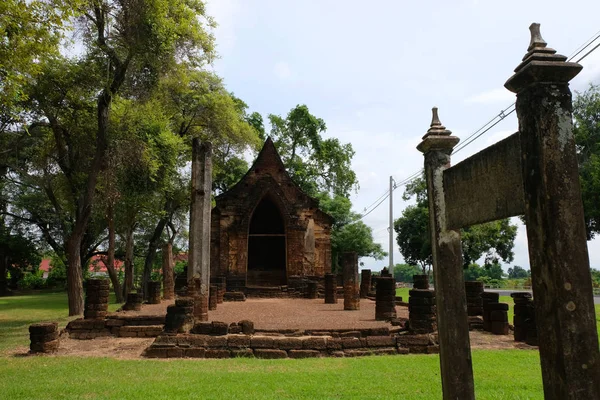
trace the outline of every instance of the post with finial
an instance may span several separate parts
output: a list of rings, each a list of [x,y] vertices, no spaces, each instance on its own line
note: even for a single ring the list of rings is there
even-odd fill
[[[506,83],[504,87],[517,94],[516,108],[519,124],[525,204],[525,214],[540,353],[545,399],[600,399],[600,358],[582,202],[572,124],[572,99],[568,82],[582,70],[581,65],[567,61],[567,57],[557,54],[541,37],[539,23],[530,25],[531,40],[527,53],[511,78]]]
[[[462,250],[460,232],[446,228],[444,188],[443,187],[443,171],[450,167],[451,154],[459,139],[451,134],[441,123],[438,116],[438,110],[434,106],[431,125],[417,149],[424,154],[429,206],[430,226],[435,284],[438,332],[440,348],[440,360],[443,394],[445,400],[455,399],[468,400],[475,399],[466,297],[464,286]]]

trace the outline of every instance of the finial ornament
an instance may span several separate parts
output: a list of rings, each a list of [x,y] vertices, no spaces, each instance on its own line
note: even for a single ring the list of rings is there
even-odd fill
[[[423,138],[434,135],[435,136],[447,136],[451,135],[451,131],[447,129],[442,124],[439,118],[438,113],[438,108],[433,106],[432,111],[432,120],[429,129]]]
[[[438,126],[442,126],[441,122],[439,119],[438,113],[438,109],[437,107],[433,107],[432,110],[432,121],[430,125],[430,127]]]
[[[540,23],[532,23],[529,28],[531,35],[530,43],[526,53],[521,62],[515,70],[515,74],[505,83],[505,87],[516,94],[531,84],[545,82],[565,83],[569,81],[578,74],[582,67],[578,64],[572,62],[568,62],[565,56],[557,53],[553,48],[549,47],[540,34]]]
[[[546,48],[547,44],[541,35],[540,28],[540,23],[532,23],[529,28],[531,34],[531,38],[529,46],[527,50],[529,52],[535,48],[539,49]]]

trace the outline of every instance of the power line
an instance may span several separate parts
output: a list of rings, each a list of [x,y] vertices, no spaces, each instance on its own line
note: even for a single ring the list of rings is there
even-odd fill
[[[568,57],[568,61],[572,60],[575,57],[582,52],[597,39],[600,38],[600,31],[599,31],[595,33],[588,39],[588,40],[581,45],[573,52],[575,54],[573,54]]]
[[[453,151],[454,155],[468,146],[502,121],[516,110],[515,105],[516,105],[515,101],[511,105],[501,110],[499,114],[495,116],[485,124],[463,140],[465,141]],[[369,206],[365,208],[365,212],[356,219],[350,223],[356,223],[371,213],[381,205],[390,195],[390,191],[387,191]],[[568,62],[584,51],[597,40],[600,38],[600,30],[589,39],[577,48],[572,56],[568,57]],[[423,169],[422,169],[410,175],[399,183],[395,184],[392,190],[393,191],[400,187],[404,186],[411,182],[423,173]],[[578,63],[584,59],[600,47],[600,43],[599,43],[575,62]],[[377,203],[372,209],[367,210],[376,203]]]

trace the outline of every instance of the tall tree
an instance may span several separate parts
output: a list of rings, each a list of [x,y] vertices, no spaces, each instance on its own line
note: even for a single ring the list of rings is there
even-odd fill
[[[416,204],[405,208],[401,217],[394,222],[394,228],[397,234],[397,241],[401,253],[407,263],[420,265],[425,272],[432,263],[431,242],[429,230],[429,216],[426,184],[424,178],[418,178],[408,184],[403,195],[404,201],[416,197]],[[500,259],[510,263],[514,257],[513,249],[517,231],[516,225],[511,224],[509,218],[466,228],[461,231],[462,247],[465,269],[473,262],[485,255],[485,265],[497,264]]]
[[[349,197],[351,190],[358,188],[358,182],[355,174],[351,167],[351,160],[354,155],[354,151],[350,143],[343,144],[336,138],[323,139],[322,135],[326,130],[326,125],[323,120],[312,115],[306,105],[298,105],[288,113],[286,118],[271,114],[269,118],[271,125],[271,136],[286,168],[296,183],[308,194],[315,197],[322,192]]]
[[[83,299],[81,261],[81,248],[92,214],[99,175],[106,166],[106,154],[109,144],[109,122],[112,103],[125,86],[141,91],[150,88],[179,60],[184,60],[191,65],[200,66],[214,57],[213,38],[206,28],[215,26],[213,22],[205,13],[204,3],[198,0],[113,2],[108,0],[90,2],[64,1],[63,6],[73,11],[75,24],[83,39],[84,52],[83,61],[66,60],[67,71],[72,71],[83,64],[88,65],[84,73],[65,75],[52,63],[42,64],[54,69],[52,76],[44,76],[34,89],[41,93],[43,87],[61,86],[57,93],[47,92],[55,101],[47,101],[39,95],[35,125],[43,125],[48,132],[48,154],[62,183],[63,192],[68,194],[69,202],[62,204],[49,194],[48,199],[58,214],[72,215],[68,225],[61,228],[67,234],[64,243],[67,261],[67,281],[70,316],[83,312]],[[56,81],[64,80],[64,76],[73,80],[66,85],[56,85]],[[60,102],[60,96],[68,97],[71,102]],[[80,118],[84,112],[95,117]],[[72,111],[80,117],[73,122]],[[85,82],[83,91],[81,81]]]
[[[600,233],[600,85],[591,85],[584,93],[577,93],[573,106],[574,110],[574,132],[579,169],[580,180],[584,207],[584,214],[588,239],[591,240],[596,234]]]

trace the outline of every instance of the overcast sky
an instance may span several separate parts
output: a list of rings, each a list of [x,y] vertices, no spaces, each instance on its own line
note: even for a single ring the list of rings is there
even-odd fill
[[[516,97],[502,86],[520,62],[529,44],[529,26],[531,22],[541,22],[541,32],[550,47],[567,56],[600,30],[600,0],[579,1],[433,1],[275,0],[208,0],[209,11],[219,25],[215,32],[220,56],[214,67],[229,89],[265,118],[271,113],[284,116],[298,104],[306,104],[313,114],[325,120],[328,128],[326,134],[352,144],[356,153],[352,163],[360,183],[360,190],[352,196],[355,211],[360,213],[387,191],[390,174],[398,183],[423,167],[423,156],[415,149],[431,122],[431,107],[439,106],[441,122],[456,135],[464,139],[512,103]],[[519,126],[514,113],[451,159],[454,164],[516,131]],[[591,82],[600,83],[600,48],[582,62],[584,69],[571,83],[572,91],[583,91]],[[375,240],[388,249],[388,205],[387,201],[363,219],[373,229]],[[529,268],[525,228],[520,225],[515,247],[514,264]],[[600,239],[588,243],[592,267],[600,268]],[[394,192],[394,218],[398,218],[406,204],[401,198],[403,187]],[[389,262],[364,258],[365,268],[380,269]],[[395,245],[394,263],[403,262]]]

